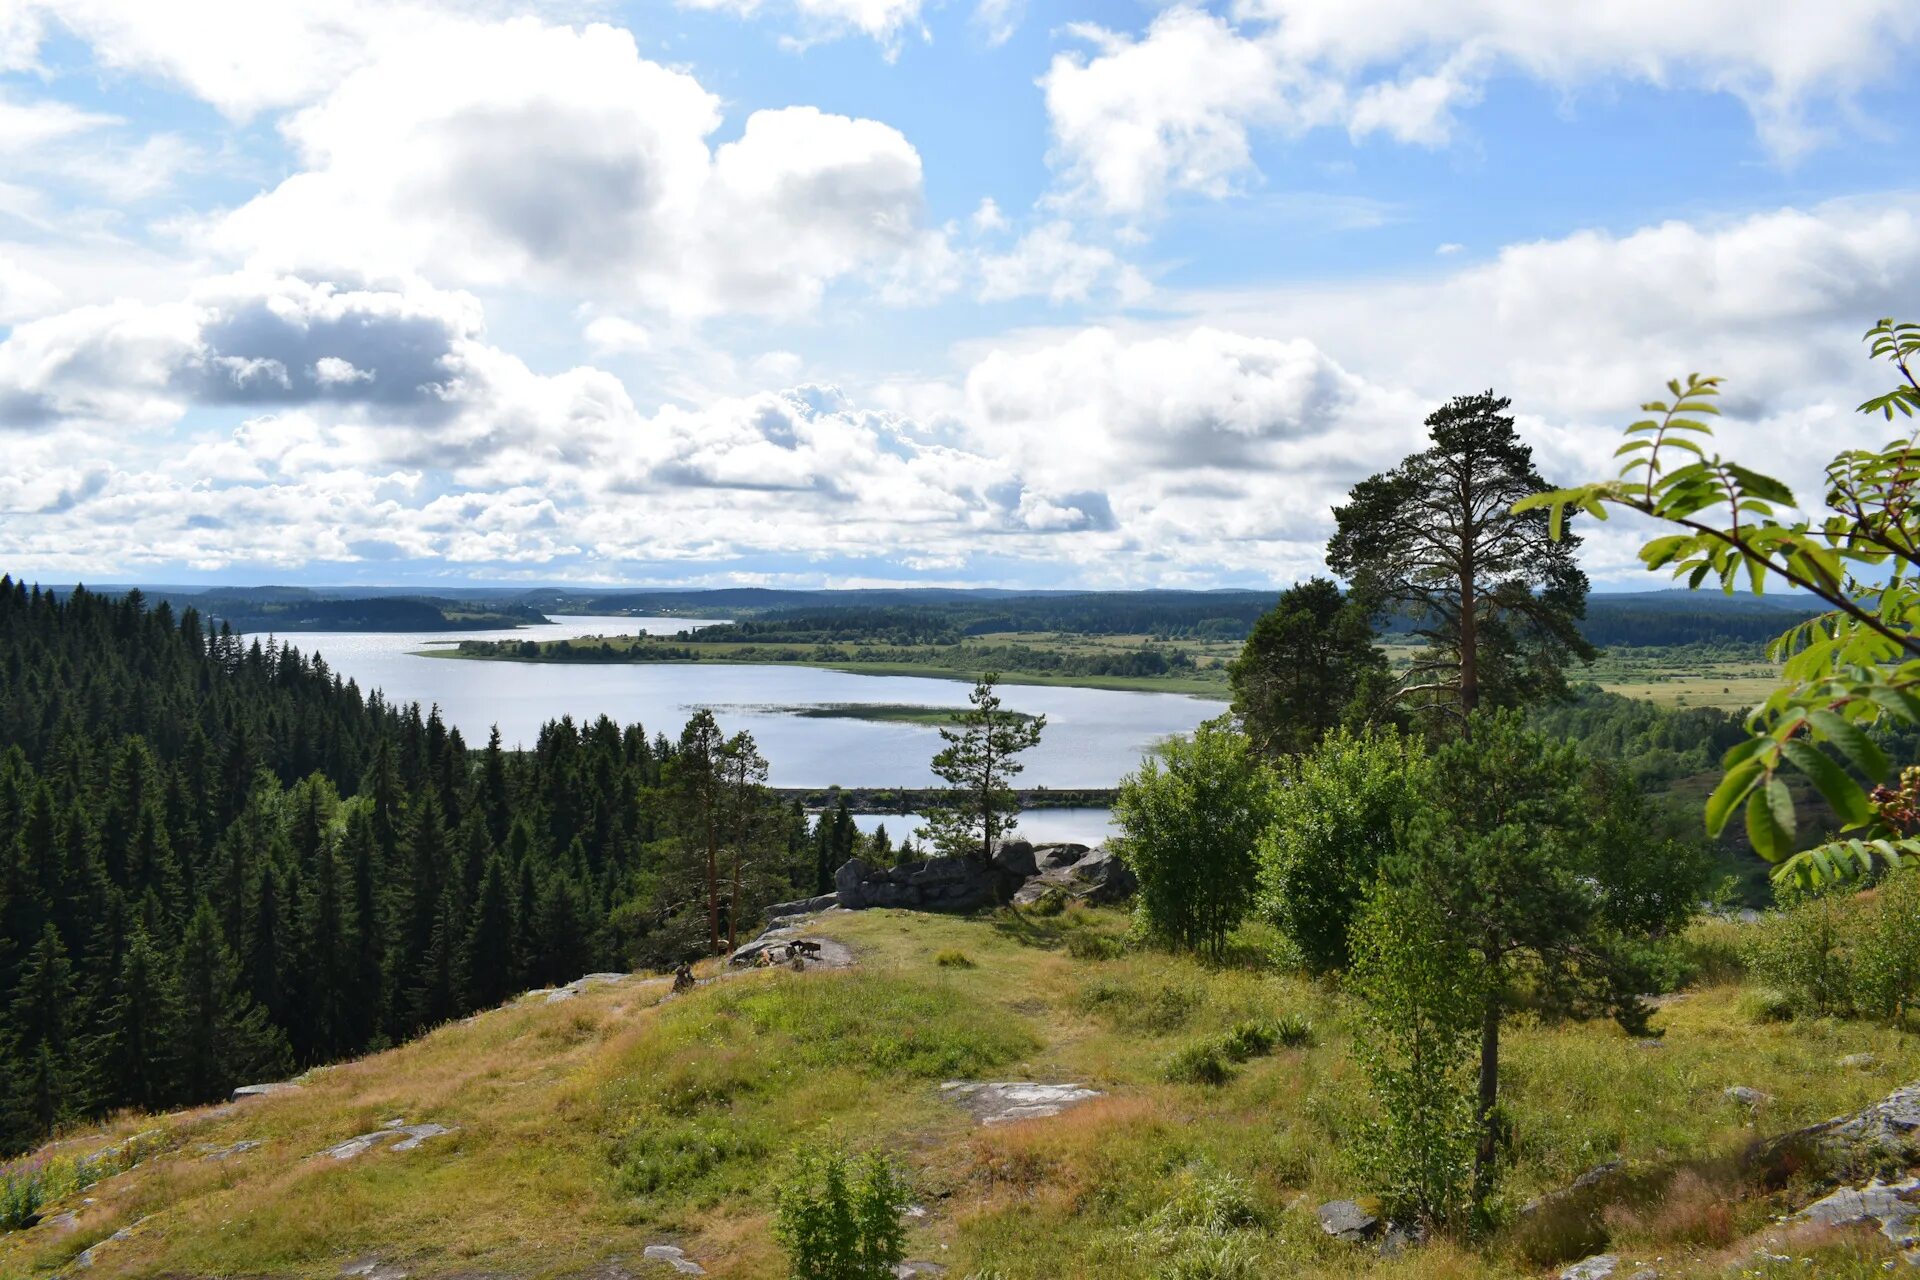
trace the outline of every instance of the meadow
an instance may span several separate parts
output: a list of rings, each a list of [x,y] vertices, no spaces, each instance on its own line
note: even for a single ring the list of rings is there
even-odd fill
[[[1244,926],[1219,965],[1133,948],[1124,913],[1075,906],[1053,916],[1008,910],[965,919],[878,910],[823,918],[816,932],[846,941],[858,960],[851,971],[752,971],[671,999],[662,979],[622,978],[558,1001],[535,992],[386,1052],[308,1073],[297,1092],[154,1117],[126,1114],[33,1156],[56,1172],[114,1143],[137,1138],[138,1163],[44,1208],[50,1225],[0,1234],[0,1276],[64,1271],[91,1245],[94,1276],[335,1275],[370,1258],[413,1275],[612,1276],[653,1243],[675,1243],[717,1276],[784,1276],[769,1230],[772,1189],[794,1144],[822,1138],[890,1153],[911,1175],[917,1205],[909,1256],[941,1262],[955,1277],[1162,1276],[1444,1277],[1541,1275],[1602,1246],[1672,1277],[1718,1275],[1736,1261],[1746,1276],[1878,1276],[1889,1253],[1867,1235],[1783,1238],[1775,1220],[1810,1195],[1807,1187],[1758,1183],[1740,1159],[1759,1137],[1861,1106],[1920,1076],[1920,1040],[1876,1025],[1831,1019],[1769,1021],[1740,969],[1742,925],[1703,921],[1673,951],[1672,971],[1688,985],[1662,1000],[1655,1040],[1633,1040],[1611,1025],[1520,1020],[1508,1043],[1512,1160],[1499,1208],[1507,1223],[1481,1248],[1439,1242],[1392,1259],[1327,1237],[1312,1210],[1358,1189],[1349,1140],[1369,1115],[1362,1081],[1351,1061],[1348,1005],[1336,986],[1300,977],[1264,926]],[[1058,1116],[982,1129],[939,1095],[947,1079],[1081,1081],[1106,1096]],[[1638,1171],[1632,1195],[1577,1223],[1518,1212],[1527,1201],[1615,1158]],[[381,1147],[344,1162],[318,1153],[396,1119],[451,1129],[407,1152]],[[1194,1078],[1192,1063],[1253,1022],[1292,1028],[1285,1040]],[[1737,1084],[1768,1095],[1756,1109],[1725,1096]]]

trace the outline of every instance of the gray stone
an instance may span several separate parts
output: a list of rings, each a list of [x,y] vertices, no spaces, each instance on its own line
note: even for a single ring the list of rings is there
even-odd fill
[[[835,888],[839,904],[851,909],[860,909],[868,905],[862,890],[864,884],[872,875],[874,869],[862,859],[851,858],[834,872]]]
[[[1096,905],[1121,901],[1133,894],[1137,888],[1137,880],[1129,868],[1104,845],[1087,851],[1081,846],[1065,846],[1082,850],[1070,860],[1047,866],[1018,889],[1012,897],[1017,905],[1030,905],[1054,892],[1062,892],[1077,900]]]
[[[132,1237],[134,1230],[146,1220],[144,1217],[125,1227],[118,1229],[105,1239],[97,1242],[74,1257],[73,1264],[76,1269],[90,1269],[96,1264],[98,1251],[110,1243],[124,1242]]]
[[[1723,1089],[1723,1095],[1731,1101],[1750,1108],[1756,1108],[1765,1103],[1772,1101],[1772,1095],[1747,1086],[1735,1085]]]
[[[1560,1280],[1610,1280],[1618,1274],[1622,1262],[1615,1254],[1602,1254],[1591,1256],[1567,1267],[1560,1274]],[[1640,1272],[1640,1276],[1646,1276],[1647,1272]]]
[[[1316,1216],[1323,1231],[1328,1235],[1348,1243],[1363,1243],[1373,1238],[1382,1226],[1379,1217],[1352,1200],[1337,1200],[1321,1204],[1316,1211]]]
[[[623,973],[593,973],[580,977],[565,985],[547,993],[544,1002],[548,1004],[563,1002],[579,996],[592,986],[616,983],[626,980],[630,975]]]
[[[1024,838],[1014,837],[1000,841],[994,852],[993,861],[1003,872],[1023,880],[1038,873],[1034,846]]]
[[[1057,869],[1073,865],[1082,859],[1089,851],[1089,847],[1083,844],[1067,842],[1036,846],[1034,850],[1038,867],[1042,870]]]
[[[340,1275],[344,1277],[356,1277],[362,1280],[406,1280],[408,1272],[400,1267],[387,1263],[375,1256],[369,1256],[355,1261],[342,1267]]]
[[[271,1082],[239,1086],[235,1088],[229,1097],[235,1101],[257,1097],[265,1097],[283,1093],[299,1092],[301,1088],[299,1084],[292,1082]]]
[[[385,1143],[391,1142],[391,1150],[398,1152],[406,1152],[414,1150],[427,1140],[457,1132],[457,1129],[430,1123],[409,1125],[399,1121],[391,1121],[379,1130],[353,1137],[320,1152],[320,1156],[340,1161],[353,1159]]]
[[[1868,1069],[1876,1065],[1877,1059],[1873,1053],[1864,1052],[1844,1056],[1838,1060],[1838,1065],[1844,1068],[1855,1069]]]
[[[1772,1151],[1811,1145],[1839,1167],[1859,1170],[1910,1165],[1920,1161],[1920,1082],[1904,1086],[1856,1113],[1832,1119],[1788,1134],[1770,1144]]]
[[[835,892],[804,899],[774,904],[765,909],[765,918],[770,925],[775,924],[784,918],[807,915],[839,905],[839,895]]]
[[[897,1264],[892,1270],[892,1274],[899,1280],[912,1280],[916,1277],[937,1277],[946,1274],[947,1269],[944,1265],[929,1261],[910,1260]]]
[[[1864,1186],[1842,1188],[1802,1210],[1796,1218],[1827,1227],[1841,1227],[1859,1224],[1876,1226],[1899,1250],[1910,1251],[1920,1247],[1920,1178],[1910,1178],[1890,1184],[1877,1179]]]
[[[242,1140],[225,1147],[216,1147],[208,1150],[203,1159],[211,1161],[222,1161],[258,1148],[263,1144],[257,1140]]]
[[[698,1263],[688,1258],[679,1246],[656,1244],[646,1246],[643,1252],[643,1257],[648,1260],[667,1264],[677,1273],[689,1275],[706,1275],[705,1269]]]
[[[1053,1084],[1030,1082],[983,1082],[949,1081],[941,1085],[942,1093],[966,1109],[978,1123],[988,1126],[1056,1115],[1082,1103],[1103,1096],[1101,1092],[1076,1083]]]

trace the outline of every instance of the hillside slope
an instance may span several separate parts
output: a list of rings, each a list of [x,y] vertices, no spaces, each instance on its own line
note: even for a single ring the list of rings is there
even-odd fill
[[[128,1141],[128,1169],[47,1206],[41,1226],[0,1235],[0,1276],[66,1273],[91,1248],[89,1276],[672,1276],[645,1248],[674,1244],[714,1276],[783,1276],[768,1230],[772,1187],[794,1142],[820,1136],[890,1151],[911,1171],[919,1203],[910,1256],[946,1264],[954,1276],[1545,1276],[1601,1244],[1674,1275],[1797,1275],[1878,1275],[1888,1247],[1862,1231],[1777,1246],[1773,1263],[1753,1254],[1773,1218],[1812,1197],[1813,1188],[1751,1184],[1733,1158],[1757,1137],[1867,1104],[1920,1075],[1920,1043],[1861,1023],[1758,1023],[1740,1015],[1738,985],[1708,985],[1661,1009],[1659,1043],[1635,1042],[1609,1025],[1519,1028],[1511,1046],[1514,1205],[1616,1156],[1656,1172],[1657,1195],[1607,1210],[1601,1238],[1544,1238],[1523,1220],[1478,1253],[1438,1243],[1391,1261],[1325,1236],[1312,1209],[1358,1188],[1345,1153],[1365,1110],[1337,994],[1259,963],[1257,931],[1228,968],[1120,950],[1124,915],[1075,907],[1055,919],[1011,914],[965,919],[882,911],[829,914],[812,931],[845,941],[858,960],[850,971],[748,971],[670,999],[663,979],[620,978],[557,997],[537,992],[387,1052],[308,1074],[297,1091],[157,1117],[128,1116],[34,1156],[58,1176],[75,1160]],[[1220,1085],[1168,1083],[1172,1055],[1252,1016],[1309,1021],[1310,1043],[1251,1060]],[[982,1128],[938,1087],[954,1079],[1085,1083],[1106,1096],[1053,1117]],[[1736,1084],[1771,1095],[1756,1112],[1723,1094]],[[1726,926],[1707,926],[1702,955],[1724,951]],[[360,1135],[381,1135],[347,1159],[327,1153]]]

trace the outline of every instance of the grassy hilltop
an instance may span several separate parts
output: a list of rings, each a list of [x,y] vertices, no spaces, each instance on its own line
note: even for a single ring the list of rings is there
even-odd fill
[[[1007,913],[966,919],[881,911],[826,917],[815,932],[845,940],[858,960],[851,971],[751,971],[670,999],[661,979],[624,978],[558,1001],[534,993],[398,1048],[309,1074],[298,1092],[155,1117],[128,1115],[41,1151],[57,1186],[75,1159],[130,1139],[133,1167],[46,1206],[46,1224],[0,1235],[0,1276],[54,1274],[93,1245],[91,1276],[334,1276],[369,1259],[414,1277],[673,1275],[640,1257],[647,1244],[677,1244],[715,1276],[784,1276],[769,1230],[772,1188],[794,1143],[821,1135],[890,1152],[912,1172],[918,1204],[909,1257],[941,1262],[953,1277],[1177,1276],[1444,1277],[1548,1275],[1600,1244],[1671,1276],[1879,1276],[1885,1243],[1863,1233],[1769,1243],[1773,1221],[1809,1194],[1793,1184],[1769,1192],[1744,1180],[1736,1157],[1757,1138],[1863,1105],[1920,1076],[1920,1041],[1860,1022],[1758,1020],[1732,957],[1738,925],[1696,924],[1686,951],[1696,984],[1660,1010],[1658,1043],[1635,1042],[1610,1025],[1520,1025],[1508,1048],[1514,1148],[1510,1208],[1610,1158],[1645,1163],[1639,1197],[1607,1209],[1598,1240],[1518,1217],[1480,1253],[1439,1243],[1390,1261],[1323,1235],[1312,1209],[1359,1188],[1341,1153],[1366,1112],[1341,995],[1264,961],[1269,935],[1247,928],[1224,966],[1124,949],[1125,915],[1075,906],[1054,919]],[[939,1095],[947,1079],[1082,1081],[1107,1096],[1055,1117],[982,1129]],[[1305,1019],[1310,1042],[1252,1058],[1214,1085],[1169,1080],[1169,1062],[1250,1019]],[[316,1154],[396,1119],[452,1129],[403,1152],[384,1145],[346,1161]],[[1772,1095],[1755,1113],[1722,1093],[1734,1084]]]

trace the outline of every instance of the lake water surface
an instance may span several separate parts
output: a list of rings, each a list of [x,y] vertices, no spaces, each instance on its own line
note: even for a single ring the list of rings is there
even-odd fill
[[[507,746],[531,746],[541,723],[565,714],[586,722],[602,714],[675,737],[693,709],[711,707],[725,731],[750,730],[770,764],[770,782],[778,787],[935,785],[927,763],[941,742],[931,726],[791,715],[791,708],[829,704],[966,705],[967,681],[870,675],[780,665],[530,663],[418,657],[420,650],[465,639],[560,639],[594,635],[669,634],[700,625],[696,619],[562,616],[549,626],[464,633],[285,632],[279,637],[306,652],[319,651],[336,671],[396,701],[432,705],[476,747],[497,724]],[[1168,735],[1190,732],[1198,723],[1225,710],[1221,703],[1181,695],[1009,684],[1002,687],[1003,701],[1012,709],[1049,717],[1041,744],[1023,757],[1022,787],[1111,787],[1137,766],[1141,756]],[[1022,819],[1029,838],[1040,839],[1041,814]],[[1085,839],[1087,835],[1061,833],[1047,839]]]

